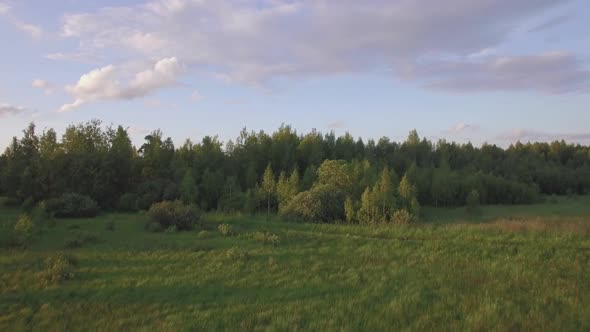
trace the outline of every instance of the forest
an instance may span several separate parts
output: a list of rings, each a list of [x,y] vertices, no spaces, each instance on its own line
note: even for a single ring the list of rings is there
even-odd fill
[[[145,137],[145,141],[139,148],[132,145],[128,132],[124,127],[105,126],[98,119],[68,126],[60,139],[52,128],[39,133],[33,122],[24,130],[21,138],[14,137],[0,158],[0,193],[5,205],[21,206],[26,209],[43,202],[65,217],[93,216],[100,211],[128,211],[147,210],[155,203],[166,201],[179,201],[205,211],[277,214],[291,220],[314,222],[383,223],[407,223],[419,218],[421,206],[448,207],[472,207],[489,204],[528,204],[538,202],[548,195],[564,195],[585,194],[590,191],[590,147],[558,141],[547,143],[517,143],[505,148],[488,144],[478,147],[441,140],[434,142],[421,138],[414,129],[403,142],[395,142],[386,137],[364,141],[348,133],[337,137],[334,132],[322,133],[315,130],[307,133],[299,133],[289,125],[283,125],[272,133],[242,130],[236,139],[222,142],[216,137],[205,136],[199,144],[188,140],[177,146],[158,129]]]

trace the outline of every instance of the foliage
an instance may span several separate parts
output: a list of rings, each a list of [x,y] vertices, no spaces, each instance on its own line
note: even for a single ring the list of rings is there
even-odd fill
[[[336,221],[345,219],[344,207],[345,197],[341,190],[331,185],[317,185],[311,189],[295,196],[282,212],[283,216],[291,220],[306,222],[322,222],[331,223]]]
[[[205,211],[284,213],[295,198],[320,186],[331,186],[350,199],[340,218],[362,223],[389,223],[394,212],[402,208],[418,218],[423,207],[464,207],[471,192],[477,189],[480,205],[503,204],[533,204],[545,195],[577,195],[590,193],[590,147],[558,141],[547,143],[516,143],[504,149],[494,145],[484,144],[478,147],[441,140],[434,142],[421,138],[414,129],[403,142],[395,142],[386,137],[375,140],[355,139],[349,132],[337,137],[333,131],[324,134],[315,130],[301,134],[288,125],[283,125],[272,133],[242,130],[236,139],[223,144],[217,137],[206,136],[199,142],[187,141],[178,147],[159,130],[149,133],[137,150],[132,144],[127,130],[121,126],[105,126],[98,120],[68,126],[60,138],[52,128],[39,133],[33,123],[27,126],[20,137],[14,137],[0,158],[0,205],[20,206],[30,212],[37,202],[46,201],[49,208],[59,209],[55,216],[93,216],[99,209],[129,211],[146,210],[157,202],[181,200],[186,204],[197,204]]]
[[[400,225],[407,225],[413,223],[416,219],[406,210],[404,208],[393,213],[392,218],[393,223]]]
[[[231,236],[235,235],[235,232],[232,226],[228,224],[220,224],[218,227],[218,231],[224,236]]]
[[[267,232],[255,232],[253,236],[254,240],[265,245],[277,246],[280,244],[281,240],[279,236],[275,234]]]
[[[180,201],[163,201],[165,202],[156,203],[151,206],[148,212],[150,219],[160,225],[161,229],[167,229],[172,226],[176,227],[179,231],[191,230],[199,221],[200,217],[200,213],[197,207],[191,204],[185,204]]]
[[[96,216],[99,212],[99,208],[96,202],[91,198],[84,195],[73,193],[67,193],[58,198],[51,199],[46,202],[46,207],[47,211],[56,217],[61,218],[88,218]]]
[[[77,261],[74,257],[70,256],[60,253],[59,253],[49,257],[45,260],[46,269],[39,274],[40,279],[47,285],[59,284],[68,280],[74,280]]]

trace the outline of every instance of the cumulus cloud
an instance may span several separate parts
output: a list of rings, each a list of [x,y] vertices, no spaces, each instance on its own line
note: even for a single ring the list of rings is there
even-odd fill
[[[424,81],[426,86],[433,88],[458,91],[504,91],[527,90],[553,94],[573,92],[588,92],[590,88],[590,71],[585,68],[582,61],[573,54],[565,52],[549,52],[536,55],[510,56],[493,56],[473,61],[439,61],[407,65],[399,71],[402,77]]]
[[[89,102],[95,101],[108,100],[134,99],[146,96],[160,89],[176,84],[177,78],[181,71],[181,66],[176,57],[161,59],[149,68],[136,72],[128,82],[123,83],[121,77],[125,75],[125,69],[112,65],[107,66],[93,70],[88,73],[81,76],[77,83],[66,87],[66,91],[74,97],[74,101],[61,107],[60,112],[67,112],[75,109]]]
[[[25,112],[27,110],[23,107],[0,103],[0,117],[2,117],[20,114]]]
[[[62,36],[78,39],[84,52],[103,53],[118,49],[119,55],[163,58],[173,53],[191,66],[214,72],[215,76],[229,81],[250,84],[264,84],[278,78],[363,72],[393,68],[396,76],[408,79],[407,71],[423,74],[410,76],[414,79],[430,81],[439,77],[441,68],[450,64],[436,62],[449,57],[458,59],[454,66],[459,67],[459,80],[476,80],[482,91],[508,82],[508,73],[497,74],[486,50],[494,49],[505,41],[513,31],[572,1],[536,0],[447,0],[442,5],[429,0],[400,1],[376,0],[368,2],[353,0],[263,0],[254,2],[229,0],[154,0],[146,4],[105,8],[92,12],[65,15],[62,30]],[[545,92],[573,90],[569,79],[575,79],[574,85],[588,79],[579,62],[570,60],[569,67],[558,72],[560,79],[551,78],[546,73],[554,63],[538,62],[540,74],[536,74],[528,81],[521,79],[519,88]],[[451,78],[431,86],[456,90],[466,85]],[[465,68],[478,69],[478,77],[465,78]],[[486,59],[479,63],[471,63],[474,54]],[[513,65],[526,66],[528,58]],[[423,59],[436,60],[433,66]],[[509,84],[504,88],[511,89],[514,84]],[[451,76],[447,69],[444,76]]]
[[[590,143],[590,133],[558,133],[524,129],[516,129],[504,133],[497,136],[496,139],[513,143],[518,141],[523,142],[548,141],[563,140],[576,143]]]

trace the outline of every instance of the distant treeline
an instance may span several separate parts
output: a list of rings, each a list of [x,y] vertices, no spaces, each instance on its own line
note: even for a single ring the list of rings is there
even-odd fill
[[[158,130],[146,136],[144,144],[137,148],[132,145],[127,130],[122,127],[104,127],[98,119],[87,123],[69,126],[60,140],[52,129],[37,134],[33,123],[25,129],[21,138],[14,138],[0,159],[0,195],[14,203],[30,205],[74,193],[86,196],[95,201],[101,209],[135,210],[149,208],[154,202],[180,200],[198,205],[202,210],[279,212],[303,220],[321,221],[346,220],[353,222],[389,221],[405,217],[399,213],[418,215],[420,205],[445,206],[460,206],[468,204],[518,204],[536,202],[542,194],[584,194],[590,192],[590,147],[563,142],[515,144],[506,149],[487,144],[477,147],[440,140],[435,143],[419,137],[417,131],[412,131],[403,143],[392,142],[386,136],[377,141],[356,139],[349,134],[337,137],[333,132],[325,134],[316,131],[300,134],[285,124],[271,134],[243,130],[236,139],[223,144],[215,137],[205,137],[199,144],[188,141],[177,147]]]

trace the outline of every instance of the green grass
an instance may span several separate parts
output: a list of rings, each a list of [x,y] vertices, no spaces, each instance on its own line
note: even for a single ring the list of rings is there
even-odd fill
[[[0,331],[143,330],[147,331],[220,330],[369,330],[590,330],[590,198],[582,197],[543,205],[504,207],[484,207],[477,216],[466,215],[463,209],[425,209],[425,222],[416,226],[399,227],[296,224],[260,217],[205,215],[206,234],[198,231],[170,234],[146,232],[143,228],[145,214],[106,214],[93,219],[58,220],[54,227],[36,225],[36,232],[26,248],[0,249]],[[59,252],[76,259],[73,279],[49,284],[41,277],[47,270],[45,260]],[[0,231],[7,234],[18,217],[18,211],[5,209],[0,212]],[[67,240],[91,238],[78,248],[65,249]],[[236,235],[223,237],[217,226],[222,223],[230,225]],[[279,237],[278,243],[263,240],[273,234]]]

